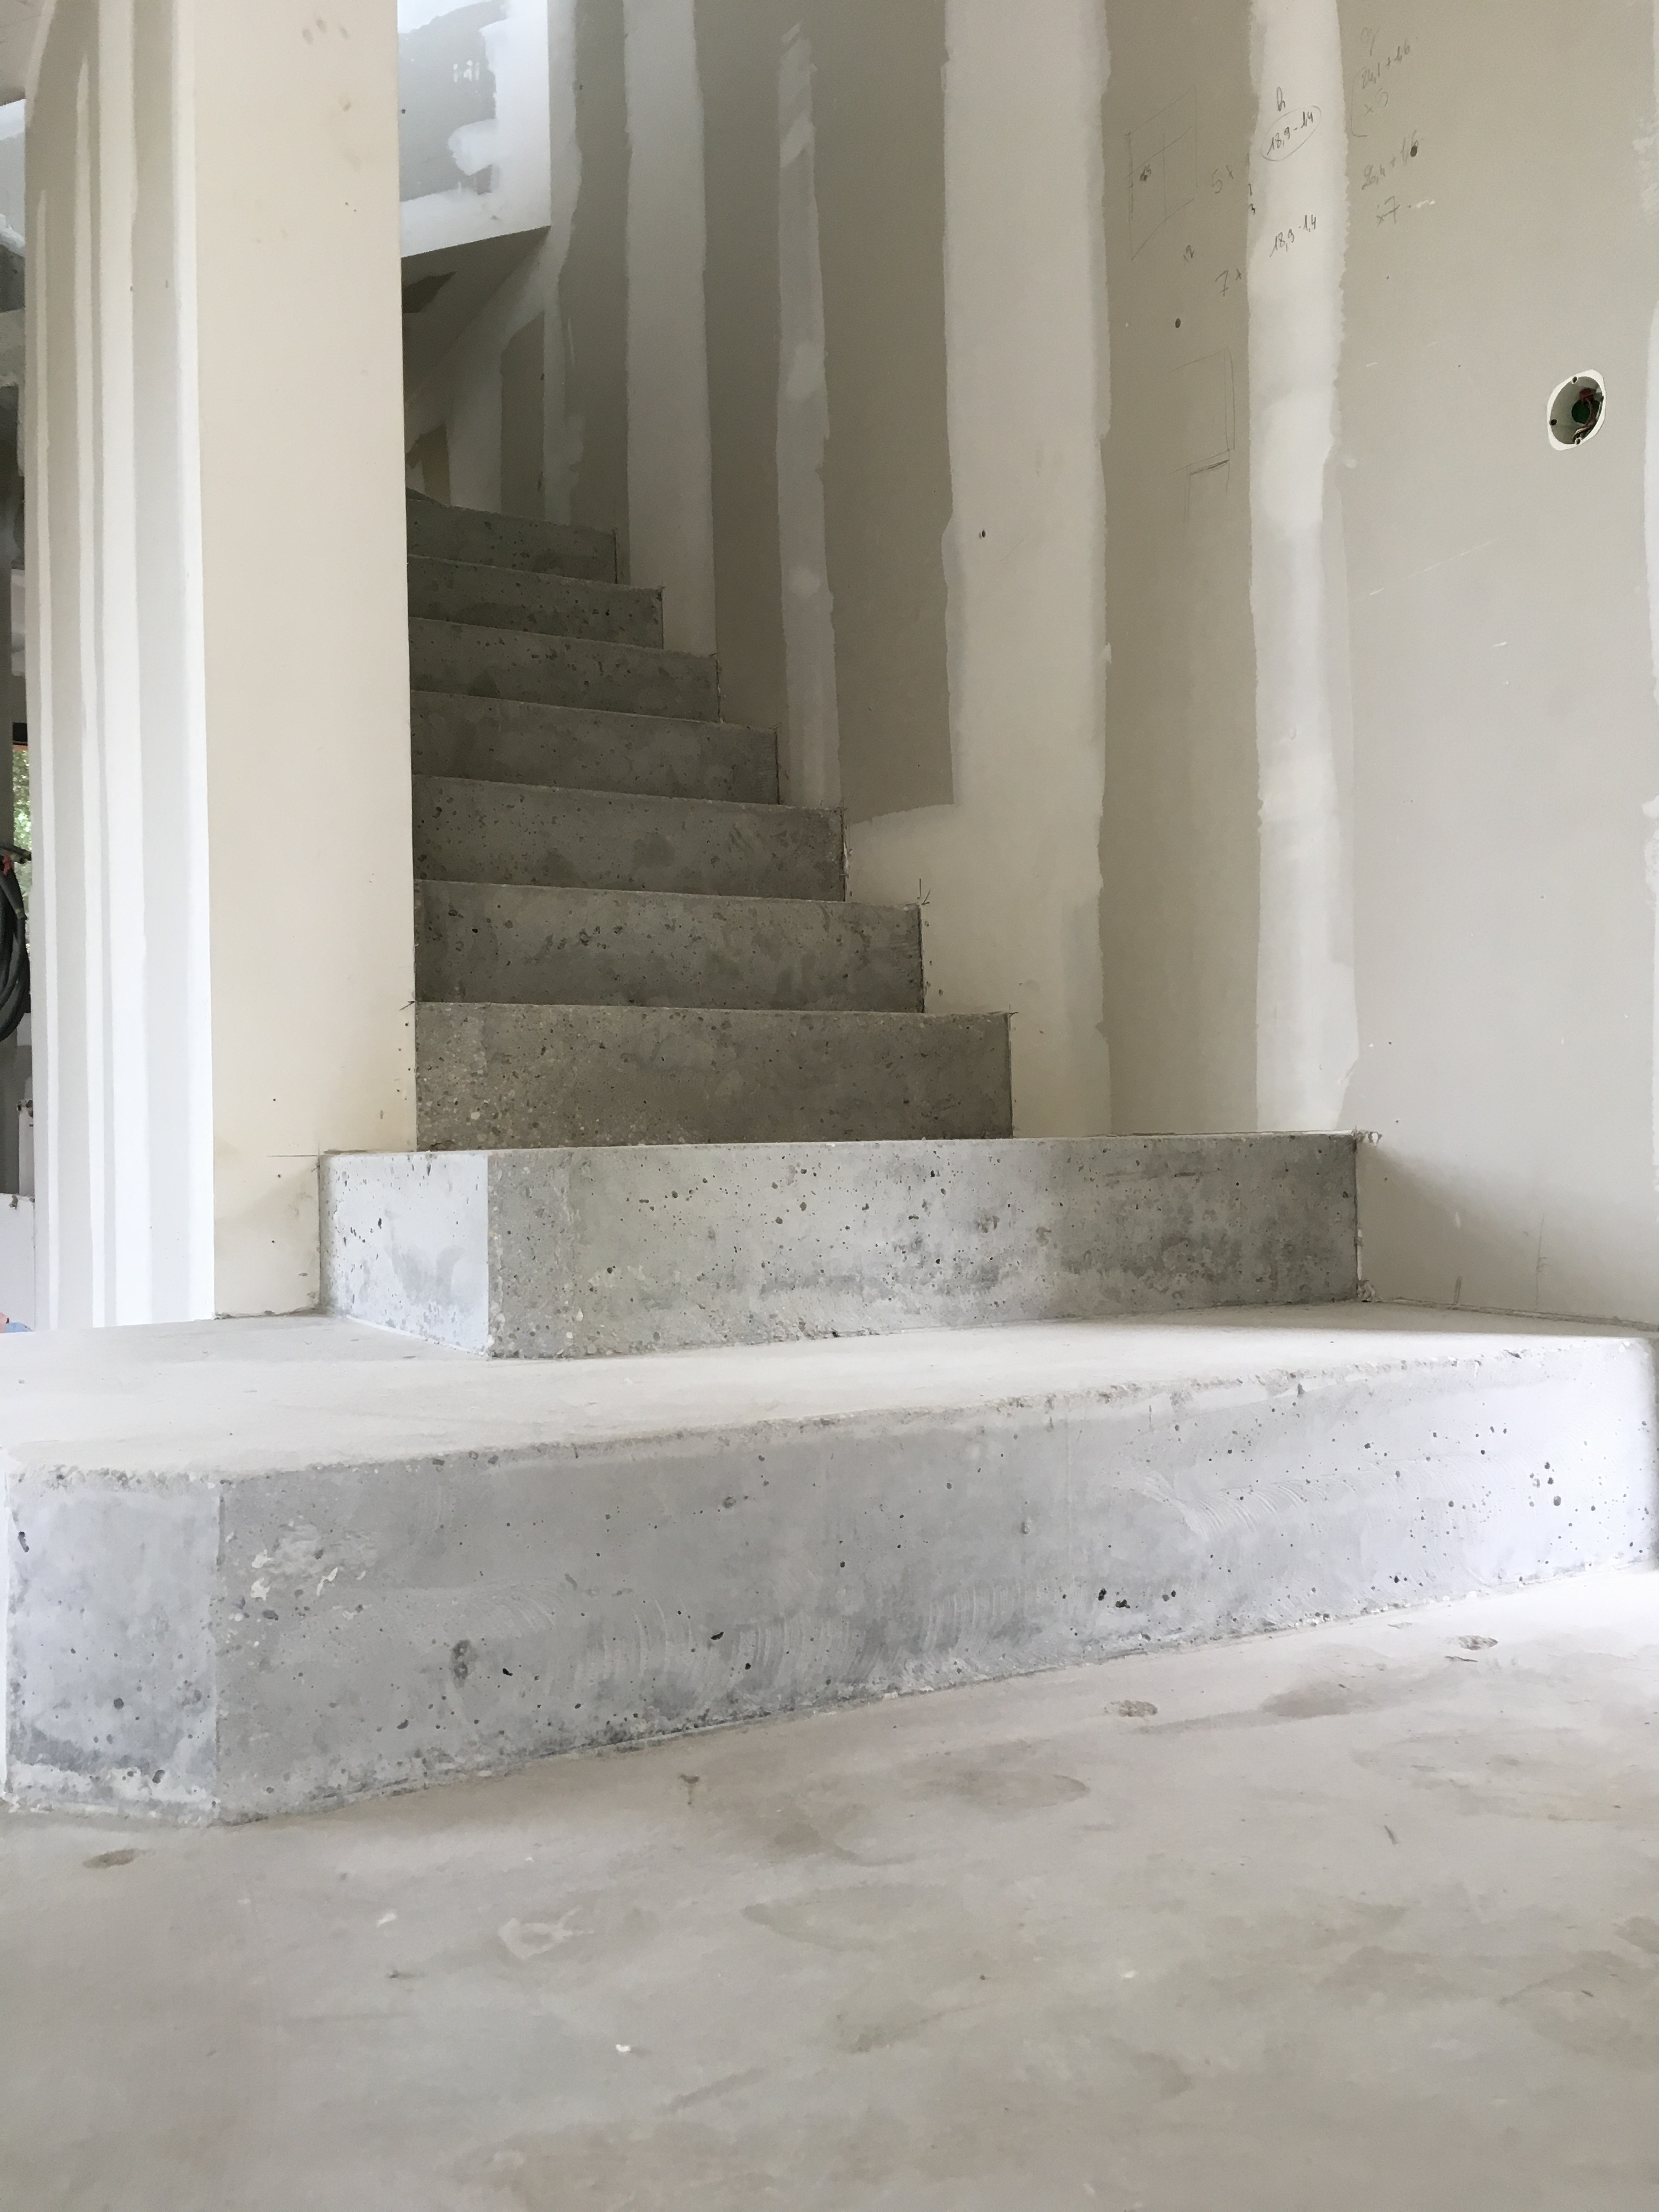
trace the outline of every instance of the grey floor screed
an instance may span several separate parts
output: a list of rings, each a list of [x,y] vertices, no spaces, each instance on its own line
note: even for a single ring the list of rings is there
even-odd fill
[[[1645,2212],[1659,2197],[1659,1913],[1655,1905],[1659,1758],[1652,1704],[1659,1577],[1594,1580],[1206,1651],[1176,1653],[595,1757],[307,1820],[184,1832],[59,1817],[0,1818],[0,2195],[27,2212]]]

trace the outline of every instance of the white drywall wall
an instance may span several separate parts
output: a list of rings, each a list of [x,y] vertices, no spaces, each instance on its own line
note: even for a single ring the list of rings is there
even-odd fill
[[[1249,240],[1250,472],[1261,838],[1257,1000],[1258,1118],[1266,1127],[1326,1128],[1340,1126],[1357,1049],[1348,822],[1352,750],[1339,494],[1332,481],[1348,223],[1345,76],[1336,0],[1253,0],[1252,49],[1258,115],[1249,167],[1252,209]]]
[[[377,0],[340,0],[326,18],[288,0],[231,11],[210,0],[58,0],[29,109],[29,563],[36,819],[43,1322],[98,1323],[308,1308],[318,1296],[317,1157],[324,1149],[403,1148],[414,1139],[408,684],[398,393],[396,52],[392,18]],[[295,377],[302,358],[334,363],[329,376]]]
[[[1089,0],[1030,0],[1015,12],[995,0],[951,0],[945,89],[947,404],[954,515],[945,544],[951,736],[956,803],[853,825],[848,837],[854,896],[895,902],[923,899],[930,1011],[1012,1011],[1015,1126],[1024,1136],[1103,1133],[1110,1125],[1099,925],[1105,661],[1104,526],[1100,453],[1106,402],[1101,106],[1107,63],[1100,9]]]
[[[1138,878],[1133,916],[1107,915],[1114,954],[1181,945],[1182,989],[1121,996],[1113,1069],[1133,1127],[1210,1127],[1216,1100],[1251,1095],[1260,1121],[1358,1123],[1382,1139],[1365,1152],[1362,1213],[1367,1275],[1378,1296],[1659,1321],[1653,845],[1659,784],[1653,573],[1659,563],[1659,471],[1650,432],[1659,264],[1652,8],[1595,0],[1566,15],[1540,4],[1194,0],[1176,23],[1162,0],[1112,0],[1141,114],[1154,115],[1184,90],[1165,65],[1200,15],[1227,80],[1197,76],[1195,192],[1250,187],[1248,355],[1237,445],[1249,447],[1251,657],[1236,636],[1238,574],[1188,530],[1187,577],[1207,593],[1211,626],[1155,668],[1142,651],[1135,713],[1114,723],[1115,840],[1179,847],[1166,822],[1185,810],[1187,851],[1213,855],[1202,899],[1174,872]],[[1236,292],[1207,221],[1185,209],[1157,248],[1115,238],[1142,325],[1192,324],[1194,282]],[[1117,436],[1141,438],[1133,463],[1109,450],[1115,546],[1158,536],[1157,503],[1186,459],[1152,410],[1131,433],[1120,393]],[[1561,453],[1547,438],[1547,401],[1562,378],[1589,367],[1607,375],[1610,410],[1593,443]],[[1232,730],[1242,705],[1253,718],[1261,774],[1255,885],[1237,866]],[[1240,1000],[1239,943],[1257,951],[1253,1022],[1212,1025],[1226,1060],[1191,1080],[1193,1008]],[[1190,719],[1186,786],[1156,778],[1182,692],[1205,700],[1212,743]],[[1205,811],[1223,785],[1231,790],[1224,841]]]
[[[27,218],[25,195],[25,137],[27,102],[20,100],[0,107],[0,241],[15,252],[23,252]]]
[[[631,568],[635,579],[663,586],[665,641],[671,648],[706,653],[714,650],[714,559],[704,274],[706,250],[703,127],[693,0],[624,0],[629,171],[628,211],[628,477]]]
[[[829,428],[826,338],[817,185],[811,46],[805,28],[796,27],[785,36],[778,69],[779,191],[778,198],[779,338],[776,454],[779,547],[787,711],[780,754],[785,797],[795,805],[836,805],[842,797],[835,630],[826,533],[823,469]]]
[[[1659,1204],[1653,1177],[1654,927],[1644,856],[1659,777],[1644,495],[1649,370],[1659,245],[1645,163],[1655,126],[1652,10],[1600,0],[1562,15],[1483,0],[1449,10],[1410,2],[1373,11],[1344,3],[1342,19],[1355,128],[1342,415],[1355,709],[1358,957],[1362,1047],[1348,1112],[1384,1140],[1369,1158],[1364,1208],[1367,1273],[1382,1294],[1659,1321]],[[1609,411],[1594,441],[1563,453],[1547,436],[1547,403],[1561,379],[1589,367],[1607,377]]]

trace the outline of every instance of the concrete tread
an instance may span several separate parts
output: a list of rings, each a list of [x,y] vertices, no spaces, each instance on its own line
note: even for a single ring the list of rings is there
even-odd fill
[[[412,689],[711,720],[719,719],[718,678],[713,658],[637,646],[547,635],[413,615],[410,623]]]
[[[780,788],[775,733],[737,725],[426,692],[412,695],[413,767],[417,774],[757,804],[778,804]]]
[[[732,897],[696,893],[441,882],[416,884],[416,995],[423,1000],[922,1012],[922,969],[919,909],[854,905],[845,901]]]
[[[422,1148],[447,1150],[576,1145],[738,1143],[1008,1136],[1012,1126],[1006,1017],[620,1006],[444,1004],[416,1006],[418,1121]]]
[[[408,562],[410,611],[414,617],[516,631],[629,644],[660,651],[663,645],[662,593],[657,590],[419,556]]]
[[[282,1471],[355,1473],[367,1448],[380,1461],[428,1462],[434,1451],[544,1450],[546,1447],[763,1431],[774,1423],[855,1419],[872,1414],[1041,1407],[1126,1395],[1167,1402],[1171,1389],[1261,1382],[1293,1390],[1298,1376],[1343,1382],[1506,1363],[1582,1346],[1653,1347],[1653,1338],[1636,1329],[1434,1310],[1352,1304],[916,1333],[891,1337],[721,1347],[576,1362],[484,1362],[337,1316],[313,1316],[143,1325],[117,1330],[64,1330],[3,1340],[8,1449],[20,1472],[172,1481],[195,1473],[232,1482]]]
[[[427,880],[697,893],[734,896],[839,900],[846,890],[841,817],[826,810],[634,793],[599,793],[477,779],[420,776],[414,778],[414,840],[416,877]]]
[[[412,493],[406,499],[408,550],[412,557],[431,557],[602,581],[617,581],[617,542],[611,532],[448,506]]]
[[[1358,1297],[1355,1139],[1297,1133],[1231,1138],[1028,1139],[723,1145],[343,1155],[325,1161],[321,1182],[327,1310],[495,1357],[583,1358],[710,1346],[1346,1300]]]

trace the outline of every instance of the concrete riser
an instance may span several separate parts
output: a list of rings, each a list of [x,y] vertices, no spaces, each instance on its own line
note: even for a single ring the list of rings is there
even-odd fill
[[[421,1147],[439,1150],[623,1145],[730,1144],[1007,1136],[1012,1128],[1007,1022],[1004,1018],[578,1006],[471,1006],[452,1003],[416,1007],[417,1128]]]
[[[698,656],[413,617],[410,625],[412,689],[681,718],[717,720],[720,707],[714,660]]]
[[[411,559],[428,558],[605,582],[618,580],[615,539],[610,533],[441,505],[413,496],[407,501],[408,550]]]
[[[780,787],[775,735],[738,726],[419,692],[413,696],[413,766],[416,775],[471,778],[738,803],[777,804]]]
[[[919,913],[836,903],[445,883],[416,886],[416,995],[429,1001],[922,1011],[922,962]]]
[[[1351,1301],[1358,1296],[1355,1143],[1350,1137],[1267,1136],[1240,1139],[653,1147],[566,1152],[334,1156],[322,1168],[325,1300],[326,1310],[467,1351],[528,1358],[586,1358],[732,1343],[750,1344],[1255,1306]]]
[[[498,884],[532,884],[775,899],[839,900],[845,891],[842,837],[840,816],[821,809],[714,805],[710,802],[420,776],[415,779],[413,803],[415,866],[417,878]]]
[[[1655,1539],[1652,1352],[1645,1344],[1586,1340],[1404,1362],[1396,1371],[1316,1372],[981,1409],[747,1425],[688,1438],[485,1452],[156,1488],[8,1476],[9,1792],[22,1804],[147,1808],[233,1818],[299,1810],[572,1749],[1069,1663],[1159,1644],[1238,1636],[1652,1556]]]
[[[664,643],[661,591],[561,578],[444,561],[413,558],[409,563],[409,613],[422,618],[660,648]]]

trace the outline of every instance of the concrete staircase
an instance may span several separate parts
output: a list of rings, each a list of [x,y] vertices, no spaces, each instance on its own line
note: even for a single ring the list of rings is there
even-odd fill
[[[781,805],[775,734],[721,722],[715,662],[664,649],[660,592],[617,581],[614,540],[602,534],[410,501],[416,905],[418,1153],[337,1158],[324,1166],[325,1281],[328,1310],[473,1351],[546,1358],[1229,1304],[1322,1302],[1357,1293],[1352,1143],[1338,1137],[1013,1143],[1007,1017],[927,1012],[920,911],[849,902],[839,815]]]
[[[839,814],[781,805],[773,735],[721,724],[715,662],[664,649],[660,592],[616,583],[614,542],[597,533],[505,520],[411,501],[410,569],[417,896],[418,1105],[421,1142],[431,1149],[1006,1137],[1012,1131],[1007,1020],[925,1013],[919,912],[849,904]]]

